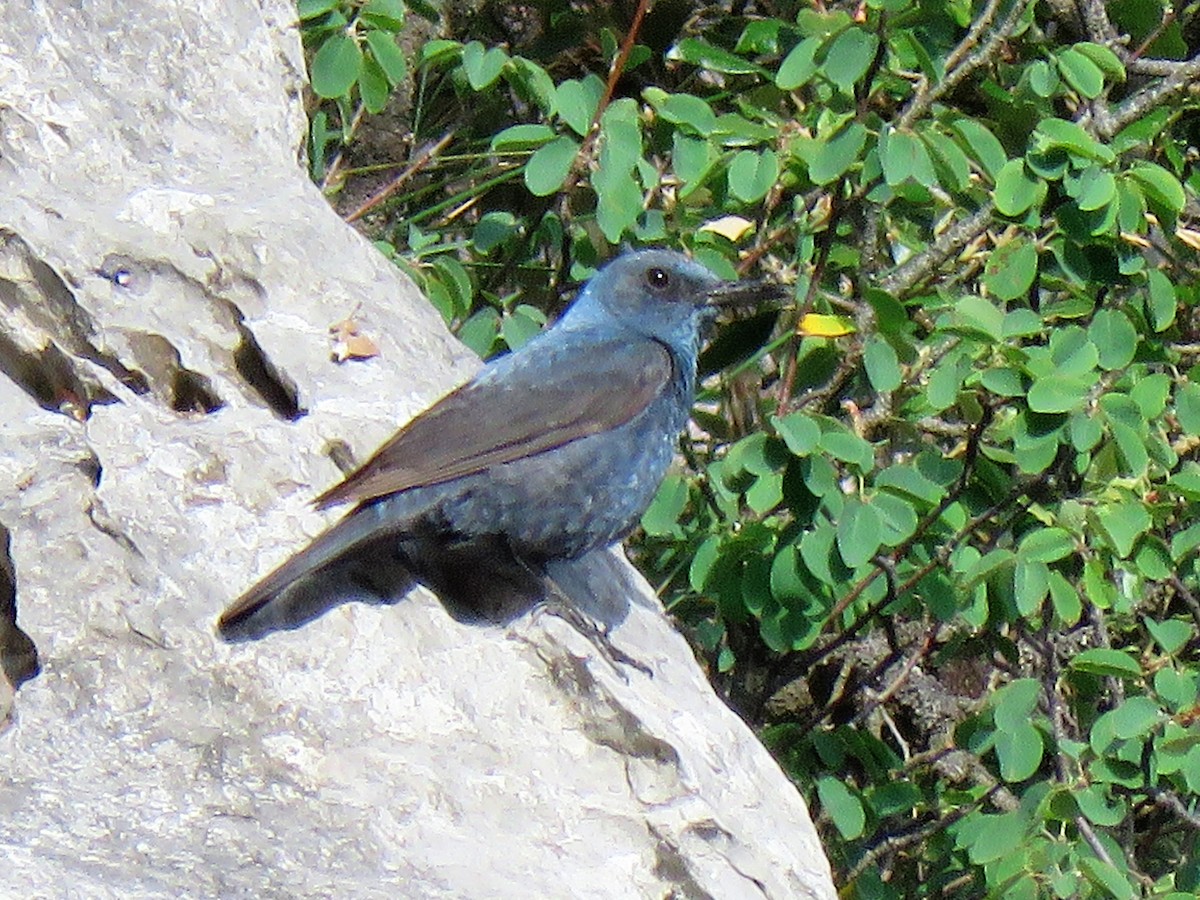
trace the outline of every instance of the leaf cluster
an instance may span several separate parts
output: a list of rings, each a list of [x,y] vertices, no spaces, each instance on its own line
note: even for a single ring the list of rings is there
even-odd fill
[[[1195,6],[1095,1],[1040,6],[1026,0],[868,0],[854,5],[761,3],[654,13],[548,0],[519,36],[481,20],[423,46],[408,69],[388,68],[369,36],[388,27],[326,2],[312,39],[314,88],[340,100],[330,116],[354,121],[353,85],[367,110],[366,62],[416,83],[413,153],[368,216],[379,245],[419,279],[446,320],[483,357],[520,344],[545,323],[563,286],[584,279],[621,244],[678,246],[729,278],[752,269],[794,284],[795,308],[759,313],[723,329],[701,361],[706,379],[679,469],[667,477],[634,545],[635,555],[710,666],[715,685],[760,732],[812,803],[847,897],[1183,897],[1200,891],[1200,515],[1200,317],[1197,143],[1200,65]],[[810,310],[849,317],[858,327],[850,338],[800,336],[795,325]],[[339,60],[340,80],[317,81],[322,54]],[[330,149],[314,138],[315,163]]]

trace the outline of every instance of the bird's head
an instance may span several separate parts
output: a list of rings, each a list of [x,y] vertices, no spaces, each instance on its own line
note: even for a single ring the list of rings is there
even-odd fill
[[[587,284],[561,322],[566,328],[608,323],[652,337],[678,348],[695,348],[703,325],[714,318],[721,307],[741,303],[752,303],[780,296],[777,286],[760,283],[725,282],[704,266],[675,251],[651,249],[624,253],[602,268]]]

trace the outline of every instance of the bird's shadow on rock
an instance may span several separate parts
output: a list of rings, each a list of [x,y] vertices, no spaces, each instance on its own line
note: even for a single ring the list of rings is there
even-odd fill
[[[607,550],[598,550],[574,560],[557,560],[538,565],[523,563],[494,548],[446,556],[417,576],[392,537],[367,546],[300,581],[237,626],[226,638],[238,642],[258,640],[278,631],[299,629],[345,603],[358,602],[376,606],[398,604],[416,585],[424,585],[436,595],[450,616],[463,624],[508,625],[539,606],[566,602],[602,630],[611,630],[627,617],[630,598],[640,590],[630,566]]]

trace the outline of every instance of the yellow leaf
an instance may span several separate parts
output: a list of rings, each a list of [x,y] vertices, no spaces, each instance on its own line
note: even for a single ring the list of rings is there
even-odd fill
[[[803,336],[826,337],[838,337],[847,335],[855,332],[855,326],[849,317],[810,313],[803,317],[797,327],[797,332]]]
[[[732,215],[728,215],[703,224],[699,230],[711,232],[722,236],[734,244],[754,228],[754,223],[742,217]]]

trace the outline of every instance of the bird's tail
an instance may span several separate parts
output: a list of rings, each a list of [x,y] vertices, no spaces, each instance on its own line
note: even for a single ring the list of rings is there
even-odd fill
[[[414,578],[400,551],[400,541],[395,529],[383,529],[375,508],[367,507],[353,512],[315,539],[308,547],[294,555],[245,593],[223,613],[218,623],[218,632],[226,641],[244,641],[257,639],[277,630],[294,629],[322,615],[334,606],[350,601],[377,603],[395,602],[412,586]]]

